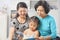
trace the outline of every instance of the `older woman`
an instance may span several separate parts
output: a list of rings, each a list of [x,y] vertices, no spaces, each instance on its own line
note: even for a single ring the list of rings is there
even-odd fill
[[[17,39],[16,35],[18,34],[15,33],[19,32],[17,33],[22,32],[20,33],[24,32],[24,30],[28,28],[28,22],[29,18],[27,13],[28,9],[26,3],[22,2],[19,2],[17,5],[17,14],[16,18],[13,19],[11,23],[11,26],[9,36],[9,40],[16,40]],[[21,33],[21,35],[22,35],[22,34]]]
[[[54,18],[49,15],[48,14],[49,10],[50,12],[49,5],[46,1],[38,1],[35,5],[35,9],[38,15],[37,17],[39,18],[41,23],[39,27],[38,28],[39,31],[42,37],[41,37],[38,39],[45,40],[49,40],[57,38],[56,37],[56,24]]]

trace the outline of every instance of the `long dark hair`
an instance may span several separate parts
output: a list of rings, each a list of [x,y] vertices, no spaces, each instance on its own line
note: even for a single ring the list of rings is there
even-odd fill
[[[27,5],[25,5],[27,4],[23,2],[19,2],[17,5],[17,10],[18,12],[19,8],[27,8],[28,9]],[[18,17],[20,15],[17,13],[16,17]],[[28,14],[26,14],[26,17],[28,17]]]

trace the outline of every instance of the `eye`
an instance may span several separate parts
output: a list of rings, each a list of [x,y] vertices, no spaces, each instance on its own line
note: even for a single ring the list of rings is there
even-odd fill
[[[41,11],[39,9],[36,11]]]
[[[18,12],[23,12],[21,10]]]

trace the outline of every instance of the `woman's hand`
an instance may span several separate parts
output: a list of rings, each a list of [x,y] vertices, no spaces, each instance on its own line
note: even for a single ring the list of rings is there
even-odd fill
[[[47,40],[51,40],[51,38],[52,37],[48,36],[44,39]]]
[[[45,37],[41,36],[40,35],[39,40],[44,40],[44,38]]]
[[[41,37],[40,35],[39,40],[51,40],[51,37],[49,36],[48,35],[45,39],[42,35]]]
[[[22,38],[19,34],[18,36],[18,40],[23,40],[23,36]]]

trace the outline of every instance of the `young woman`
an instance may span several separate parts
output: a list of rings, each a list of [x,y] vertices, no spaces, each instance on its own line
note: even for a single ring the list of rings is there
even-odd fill
[[[35,5],[35,9],[38,15],[37,17],[39,18],[41,22],[39,23],[41,23],[39,27],[38,28],[39,32],[40,32],[42,37],[38,39],[45,40],[49,40],[57,38],[56,37],[56,24],[54,18],[49,15],[48,14],[50,10],[49,5],[46,1],[38,1]]]
[[[17,33],[15,32],[22,32],[20,33],[24,32],[24,30],[28,28],[28,21],[29,19],[27,11],[28,13],[28,9],[26,3],[22,2],[19,2],[17,5],[17,14],[16,18],[13,19],[11,23],[11,26],[9,34],[9,40],[16,40],[17,39],[16,35]]]

